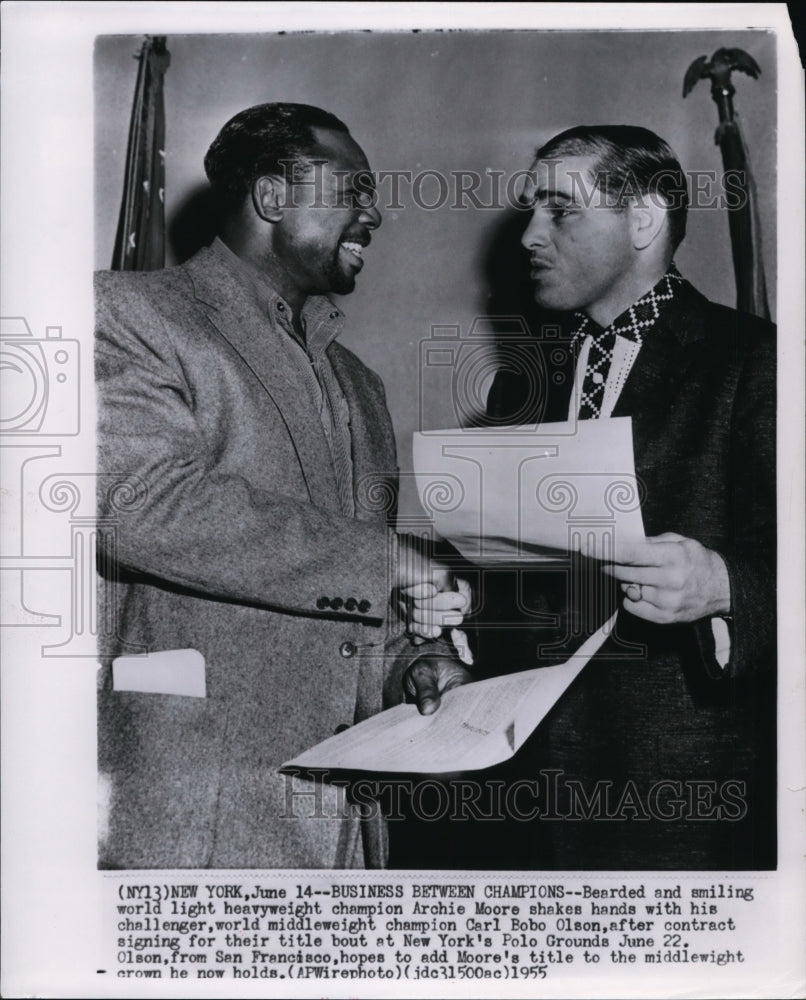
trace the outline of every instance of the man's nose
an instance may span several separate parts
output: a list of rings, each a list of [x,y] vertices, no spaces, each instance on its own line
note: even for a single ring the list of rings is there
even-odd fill
[[[376,229],[382,224],[382,214],[375,204],[368,207],[363,207],[359,216],[359,221],[365,226],[370,229]]]
[[[548,226],[548,221],[544,216],[546,214],[535,209],[521,239],[522,245],[528,250],[534,247],[539,247],[547,245],[549,241]]]

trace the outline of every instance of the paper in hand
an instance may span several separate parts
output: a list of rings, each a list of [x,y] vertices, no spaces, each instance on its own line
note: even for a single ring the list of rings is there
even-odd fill
[[[585,541],[588,552],[606,554],[614,536],[625,541],[645,539],[633,455],[631,417],[501,428],[461,429],[414,434],[413,459],[419,497],[437,532],[452,543],[467,559],[478,562],[551,559],[579,549]]]
[[[431,715],[421,716],[414,704],[403,704],[374,716],[326,740],[283,765],[284,768],[361,770],[374,772],[447,773],[482,769],[509,759],[523,744],[606,639],[615,624],[615,614],[584,643],[570,659],[562,664],[525,671],[461,686],[444,694],[439,709]]]

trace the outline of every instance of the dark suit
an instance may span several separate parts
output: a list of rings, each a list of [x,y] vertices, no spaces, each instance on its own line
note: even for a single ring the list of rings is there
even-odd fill
[[[331,787],[283,779],[277,767],[303,750],[382,707],[382,689],[397,643],[387,624],[390,588],[390,533],[384,518],[393,508],[396,468],[394,439],[381,381],[349,351],[333,342],[327,353],[349,409],[357,517],[343,516],[331,457],[319,413],[283,348],[284,332],[267,320],[223,254],[207,248],[183,266],[152,273],[99,275],[97,301],[100,502],[107,639],[99,695],[99,754],[111,801],[100,863],[117,867],[339,867],[383,864],[382,844],[362,844],[359,822]],[[205,656],[207,698],[112,690],[108,658],[126,652],[176,650],[191,647]],[[133,483],[130,491],[113,488],[117,479]]]
[[[670,531],[695,539],[724,556],[730,579],[733,618],[730,663],[723,670],[715,660],[711,620],[675,626],[651,625],[621,610],[615,632],[506,770],[506,778],[537,778],[541,768],[559,772],[558,803],[543,802],[543,808],[574,819],[542,819],[535,824],[511,824],[500,845],[515,867],[646,869],[766,868],[775,866],[775,564],[775,331],[769,324],[713,304],[686,283],[645,340],[612,414],[632,417],[636,471],[645,492],[642,507],[647,537]],[[481,663],[524,668],[561,660],[571,647],[570,636],[590,630],[589,610],[575,602],[575,576],[591,570],[573,558],[557,573],[531,575],[521,583],[525,599],[517,600],[514,579],[502,573],[488,577],[484,621],[519,619],[521,626],[506,632],[480,627]],[[503,370],[497,377],[488,400],[489,415],[501,422],[527,401],[528,378]],[[570,358],[560,386],[553,381],[532,420],[566,420],[573,364]],[[616,608],[620,594],[599,574],[594,581],[603,607]],[[590,801],[596,791],[611,795],[609,808]],[[540,614],[554,616],[548,625],[537,620]],[[671,802],[678,789],[686,805]],[[636,806],[630,781],[643,800]]]

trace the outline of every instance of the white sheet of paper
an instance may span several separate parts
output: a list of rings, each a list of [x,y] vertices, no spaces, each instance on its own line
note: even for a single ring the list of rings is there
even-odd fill
[[[206,698],[205,660],[198,650],[188,648],[156,652],[145,656],[121,656],[112,661],[113,690]]]
[[[403,704],[376,715],[302,753],[282,767],[342,769],[381,772],[445,773],[483,769],[510,758],[521,746],[581,671],[612,630],[616,619],[615,615],[589,637],[567,662],[554,666],[534,669],[465,685],[445,693],[438,710],[430,716],[421,716],[414,704]]]
[[[644,540],[639,491],[634,466],[631,417],[501,428],[462,429],[415,433],[413,440],[413,461],[420,503],[433,520],[436,531],[455,545],[466,558],[475,561],[527,560],[532,561],[556,557],[585,545],[589,553],[606,558],[616,540]]]

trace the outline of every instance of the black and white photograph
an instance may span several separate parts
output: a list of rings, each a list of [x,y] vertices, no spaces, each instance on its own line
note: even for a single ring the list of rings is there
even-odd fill
[[[18,4],[4,11],[3,513],[4,996],[437,996],[799,996],[803,989],[804,590],[803,487],[803,72],[786,4],[477,4]]]

